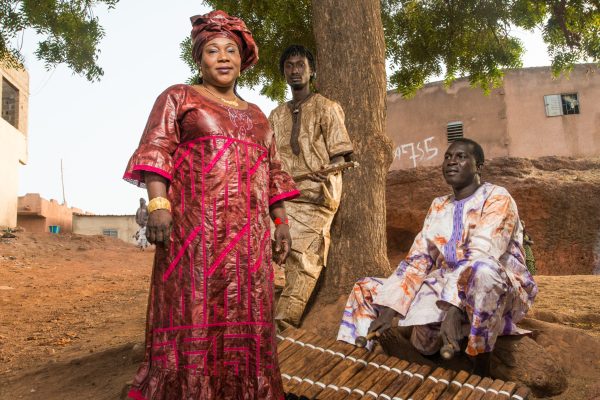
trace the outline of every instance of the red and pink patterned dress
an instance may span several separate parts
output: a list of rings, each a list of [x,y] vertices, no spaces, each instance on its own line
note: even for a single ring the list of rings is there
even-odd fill
[[[224,106],[204,96],[188,85],[176,85],[169,88],[158,97],[137,150],[130,159],[124,178],[141,186],[145,170],[169,179],[168,197],[172,204],[173,226],[170,247],[157,246],[148,305],[145,359],[137,373],[129,396],[134,399],[283,399],[284,395],[278,366],[273,318],[273,271],[271,264],[269,205],[299,195],[290,176],[282,171],[267,119],[257,106],[250,104],[245,111]]]

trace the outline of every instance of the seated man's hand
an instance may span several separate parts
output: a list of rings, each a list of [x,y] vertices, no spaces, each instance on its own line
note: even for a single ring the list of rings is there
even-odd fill
[[[378,317],[372,321],[369,328],[369,332],[377,332],[378,336],[386,330],[391,327],[392,320],[398,313],[394,309],[387,307],[381,307]]]
[[[459,343],[462,338],[463,338],[462,325],[464,318],[464,314],[462,310],[455,306],[450,306],[445,318],[441,325],[441,329],[440,333],[443,340],[444,345],[451,344],[455,352],[461,349]]]

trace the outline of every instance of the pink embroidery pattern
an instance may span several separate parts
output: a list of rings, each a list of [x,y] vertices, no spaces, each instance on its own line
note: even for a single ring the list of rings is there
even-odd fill
[[[268,179],[267,148],[248,144],[244,141],[222,137],[204,137],[184,145],[185,150],[175,164],[177,172],[169,192],[177,198],[173,212],[175,221],[186,221],[189,210],[199,210],[197,225],[192,227],[182,226],[174,230],[172,259],[160,277],[163,285],[177,300],[170,308],[168,319],[160,326],[155,326],[153,332],[152,360],[163,368],[193,370],[193,374],[212,375],[228,370],[235,375],[257,374],[273,362],[270,356],[272,343],[266,337],[250,334],[257,325],[272,329],[271,314],[271,299],[256,297],[252,288],[258,280],[269,287],[274,282],[270,261],[270,233],[268,225],[267,185],[255,185],[254,179]],[[240,136],[244,136],[247,129],[252,129],[252,121],[232,111],[232,121],[240,125]],[[245,309],[246,321],[227,322],[231,307]],[[195,336],[199,333],[207,333],[214,328],[226,328],[225,332],[241,332],[221,335],[222,345],[217,344],[218,336]],[[172,337],[182,331],[189,331],[192,336],[185,338],[185,345],[178,348]],[[225,276],[230,283],[221,289],[223,295],[215,297],[212,293],[221,283]],[[198,316],[191,326],[187,314],[191,312]],[[191,177],[195,177],[193,186],[199,191],[187,190]],[[272,288],[268,287],[267,294],[272,296]],[[221,346],[222,354],[214,353]]]

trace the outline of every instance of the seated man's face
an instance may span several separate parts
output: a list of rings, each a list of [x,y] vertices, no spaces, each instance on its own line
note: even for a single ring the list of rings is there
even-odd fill
[[[450,145],[445,154],[442,166],[443,175],[446,182],[455,189],[463,188],[471,184],[477,178],[478,169],[475,157],[473,153],[472,145],[468,143],[457,142]]]

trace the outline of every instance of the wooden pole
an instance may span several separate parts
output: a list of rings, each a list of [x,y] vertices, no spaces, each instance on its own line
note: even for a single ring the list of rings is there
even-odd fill
[[[66,205],[65,189],[64,182],[64,172],[63,165],[63,161],[62,157],[60,161],[61,165],[61,182],[63,199],[62,205]]]

